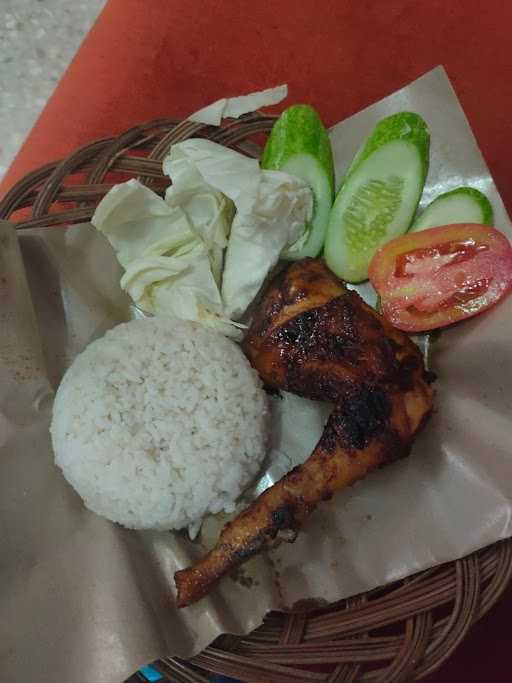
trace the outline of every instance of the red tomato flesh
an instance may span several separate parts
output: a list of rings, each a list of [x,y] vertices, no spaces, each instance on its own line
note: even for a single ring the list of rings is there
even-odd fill
[[[445,326],[479,313],[494,305],[512,289],[512,247],[506,236],[492,227],[476,224],[455,224],[407,234],[390,241],[376,253],[369,267],[369,279],[380,296],[383,315],[398,328],[412,332],[425,331]]]

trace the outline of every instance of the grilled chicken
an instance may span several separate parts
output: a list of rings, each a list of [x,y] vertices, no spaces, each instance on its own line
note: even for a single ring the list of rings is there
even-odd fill
[[[329,271],[321,260],[307,259],[290,266],[275,278],[262,300],[244,343],[246,353],[268,388],[289,391],[310,399],[333,402],[335,406],[317,446],[304,464],[295,468],[257,498],[245,511],[225,526],[215,547],[193,566],[175,574],[178,606],[186,606],[205,596],[219,579],[255,554],[282,540],[294,540],[299,529],[319,502],[329,499],[337,491],[363,478],[374,469],[408,455],[415,435],[430,413],[433,399],[432,378],[425,368],[420,351],[404,333],[394,328]]]

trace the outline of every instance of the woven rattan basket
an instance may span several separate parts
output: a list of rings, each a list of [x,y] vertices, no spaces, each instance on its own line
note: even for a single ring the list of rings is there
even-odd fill
[[[512,575],[512,544],[510,540],[494,545],[463,559],[416,575],[393,585],[315,611],[290,613],[271,613],[257,630],[245,637],[223,636],[188,663],[169,658],[154,664],[173,683],[198,683],[210,680],[209,672],[231,676],[247,682],[268,683],[379,681],[389,683],[418,680],[438,668],[462,641],[471,626],[491,608],[506,588]],[[262,140],[272,127],[273,118],[253,113],[220,129],[186,121],[159,120],[135,127],[117,137],[100,140],[80,149],[62,161],[49,163],[26,176],[11,189],[0,203],[0,217],[15,222],[19,230],[32,227],[65,225],[90,220],[97,203],[115,182],[135,177],[157,190],[164,189],[169,180],[162,175],[160,162],[171,144],[192,136],[205,137],[258,158]],[[137,674],[130,681],[141,680]]]

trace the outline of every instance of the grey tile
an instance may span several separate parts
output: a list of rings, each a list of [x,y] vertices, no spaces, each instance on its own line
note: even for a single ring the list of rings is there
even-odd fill
[[[0,178],[3,176],[23,141],[33,125],[56,85],[103,6],[106,0],[0,0],[0,128],[2,135],[0,142]]]

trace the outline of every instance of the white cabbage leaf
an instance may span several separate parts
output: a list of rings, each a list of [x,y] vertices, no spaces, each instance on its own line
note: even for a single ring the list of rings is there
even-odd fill
[[[173,146],[163,163],[164,172],[173,180],[163,199],[134,179],[115,186],[99,204],[91,222],[108,238],[125,270],[121,284],[139,308],[147,313],[196,321],[216,329],[233,338],[240,338],[243,325],[230,320],[240,318],[256,295],[268,274],[278,260],[282,250],[300,238],[312,213],[313,203],[311,189],[301,180],[282,172],[261,170],[258,161],[207,140],[189,139]]]
[[[162,198],[133,178],[125,183],[115,185],[99,203],[91,220],[92,224],[107,237],[115,251],[120,264],[125,268],[132,260],[144,255],[159,255],[170,252],[195,239],[194,235],[186,215],[180,207],[169,206]]]
[[[121,280],[121,286],[131,297],[139,309],[147,313],[163,317],[175,317],[185,320],[195,321],[216,329],[225,335],[238,340],[241,336],[240,326],[223,317],[223,307],[219,289],[212,272],[207,249],[199,243],[187,253],[175,256],[144,257],[133,261],[126,270]]]
[[[286,246],[294,243],[304,233],[306,222],[312,218],[313,202],[310,188],[301,180],[279,171],[262,171],[254,203],[237,212],[231,228],[231,234],[226,253],[222,285],[222,294],[226,315],[235,319],[240,318],[257,294],[270,271],[277,263],[281,253]]]
[[[176,173],[177,185],[168,189],[165,200],[134,179],[115,186],[99,204],[92,220],[93,225],[108,238],[125,270],[121,285],[140,309],[150,314],[198,321],[234,338],[241,337],[240,327],[224,319],[220,287],[224,252],[233,214],[233,203],[220,192],[209,187],[196,171],[196,179],[201,182],[194,184],[191,164],[181,164],[181,172]]]
[[[259,162],[236,151],[206,139],[191,138],[171,146],[171,150],[163,162],[163,172],[170,176],[174,183],[174,164],[176,159],[193,167],[197,173],[207,185],[224,194],[234,202],[237,210],[243,199],[243,195],[249,191],[258,183],[261,172]]]
[[[255,111],[263,107],[270,106],[279,103],[287,97],[288,93],[288,86],[286,84],[241,96],[229,98],[222,98],[190,115],[188,120],[209,125],[219,126],[223,118],[229,117],[234,118],[238,118],[243,114]]]
[[[258,292],[269,272],[277,262],[283,248],[299,239],[312,215],[313,203],[311,190],[304,181],[279,171],[261,170],[258,162],[228,148],[207,140],[191,138],[173,146],[163,165],[164,171],[172,177],[173,161],[177,158],[183,163],[184,158],[188,159],[208,185],[220,191],[232,200],[236,209],[226,252],[222,286],[224,313],[227,317],[236,319],[241,317]]]
[[[166,158],[163,165],[164,171],[173,181],[167,190],[165,200],[167,204],[173,207],[180,207],[186,214],[192,228],[196,234],[206,245],[209,250],[210,260],[215,279],[219,286],[221,281],[224,248],[226,247],[234,211],[233,203],[222,193],[207,183],[198,171],[196,167],[180,149],[175,147]]]

